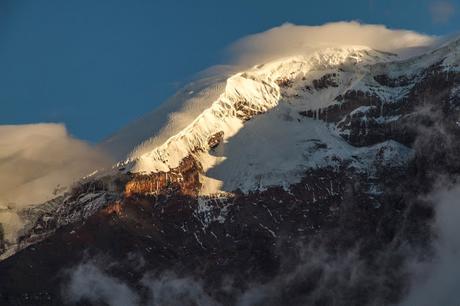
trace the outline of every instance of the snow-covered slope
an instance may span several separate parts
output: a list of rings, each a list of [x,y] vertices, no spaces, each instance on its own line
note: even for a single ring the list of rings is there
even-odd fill
[[[143,140],[143,144],[134,149],[127,160],[119,166],[135,173],[167,172],[177,167],[184,158],[191,155],[199,161],[204,170],[202,181],[204,194],[240,189],[244,191],[275,185],[288,185],[296,181],[306,168],[329,164],[336,158],[345,159],[356,157],[355,167],[367,168],[370,161],[358,157],[365,150],[352,147],[334,132],[325,122],[303,117],[298,112],[321,109],[337,103],[336,97],[352,89],[367,91],[373,64],[397,60],[397,55],[377,51],[361,46],[348,46],[340,48],[330,48],[307,55],[286,58],[255,67],[231,76],[224,83],[220,81],[211,86],[212,90],[206,87],[193,91],[191,102],[186,102],[185,111],[173,115],[186,120],[176,120],[170,116],[168,123],[162,126],[168,118],[145,118],[138,126],[142,127],[151,122],[155,129],[150,138]],[[184,100],[184,92],[162,107],[168,110]],[[220,145],[212,151],[209,139],[216,135],[220,137]],[[326,80],[325,89],[319,83],[324,76],[331,76]],[[321,150],[314,149],[319,145],[317,140],[321,140]],[[406,148],[397,148],[401,152],[407,152]],[[124,131],[123,138],[131,134]],[[394,95],[383,91],[382,95]],[[121,138],[116,136],[111,139]]]
[[[135,151],[139,154],[145,150],[142,148],[150,148],[153,146],[159,146],[169,138],[179,132],[192,122],[195,118],[212,104],[219,96],[224,91],[226,79],[234,72],[231,67],[223,66],[219,66],[203,73],[192,82],[183,87],[179,91],[153,111],[125,127],[115,134],[103,141],[99,146],[103,150],[118,160],[124,159]]]
[[[459,40],[453,40],[425,54],[404,60],[396,54],[376,51],[364,46],[346,46],[338,48],[328,48],[308,54],[285,58],[257,66],[230,76],[228,71],[217,76],[205,78],[187,86],[154,112],[116,134],[103,144],[103,148],[113,153],[119,158],[126,156],[126,160],[119,163],[118,168],[134,173],[144,174],[166,172],[178,167],[184,158],[192,156],[203,169],[201,177],[202,195],[239,189],[246,192],[275,185],[287,186],[298,181],[306,169],[333,165],[345,160],[351,161],[354,168],[369,171],[372,160],[367,153],[372,147],[362,148],[353,146],[342,137],[348,132],[345,127],[339,130],[325,120],[317,120],[300,115],[316,111],[316,119],[320,118],[320,112],[332,106],[341,104],[340,97],[354,91],[374,96],[384,103],[391,104],[405,96],[412,88],[421,71],[437,63],[452,71],[459,68]],[[411,150],[398,143],[385,143],[401,154],[400,159],[407,159]],[[376,106],[361,106],[350,112],[351,117],[365,114]],[[382,114],[376,121],[383,123],[397,120],[401,116],[395,115],[386,117]],[[382,86],[381,75],[392,81],[400,79],[398,85]]]

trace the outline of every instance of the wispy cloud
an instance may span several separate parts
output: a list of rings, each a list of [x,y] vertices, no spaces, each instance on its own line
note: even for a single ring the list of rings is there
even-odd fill
[[[301,26],[288,23],[271,29],[267,31],[248,36],[238,41],[230,47],[230,53],[233,55],[236,62],[247,65],[263,63],[270,60],[288,56],[305,54],[324,47],[334,47],[346,45],[356,45],[365,46],[382,51],[394,52],[398,53],[402,50],[412,49],[431,45],[436,42],[436,38],[411,31],[390,29],[382,25],[368,25],[353,21],[351,22],[339,22],[331,23],[320,26]]]
[[[447,23],[452,19],[455,14],[456,9],[453,3],[449,1],[443,0],[438,0],[431,3],[429,8],[432,20],[433,23],[438,24],[443,24]]]
[[[460,289],[460,267],[458,263],[460,248],[460,237],[458,234],[460,227],[458,221],[460,218],[460,204],[458,200],[460,196],[460,185],[448,188],[440,188],[432,194],[431,199],[436,205],[436,220],[434,229],[438,237],[434,244],[434,248],[436,255],[430,261],[418,262],[414,263],[412,269],[414,276],[414,283],[408,297],[401,305],[406,306],[416,305],[421,306],[430,306],[434,305],[453,306],[458,305],[459,299],[458,293]],[[442,182],[440,185],[446,186],[446,182]]]
[[[67,301],[73,304],[82,301],[88,301],[94,303],[102,303],[113,306],[159,305],[163,306],[186,305],[219,306],[221,304],[217,302],[205,292],[203,285],[200,281],[189,277],[179,277],[171,272],[167,272],[161,275],[156,276],[146,273],[138,284],[137,282],[135,288],[141,288],[148,293],[145,301],[143,301],[139,292],[122,281],[110,275],[101,269],[93,262],[87,262],[79,265],[73,269],[68,271],[69,281],[62,289],[64,297]]]
[[[103,303],[112,306],[134,306],[139,305],[139,298],[130,287],[117,279],[106,274],[93,264],[89,263],[85,263],[78,266],[72,271],[68,287],[64,289],[64,294],[70,303],[76,303],[81,300],[85,300],[94,303]]]
[[[52,193],[59,187],[69,186],[77,179],[101,167],[105,167],[111,163],[110,159],[105,155],[84,142],[76,139],[69,135],[64,125],[58,124],[32,124],[30,125],[16,125],[0,126],[0,221],[6,232],[7,239],[14,239],[14,234],[20,227],[19,217],[16,212],[29,205],[39,204],[56,196]]]

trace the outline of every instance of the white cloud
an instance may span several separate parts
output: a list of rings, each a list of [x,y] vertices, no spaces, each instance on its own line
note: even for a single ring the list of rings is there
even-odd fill
[[[7,239],[12,239],[15,233],[20,227],[19,218],[16,214],[17,211],[29,205],[40,204],[54,197],[53,191],[59,186],[68,186],[77,179],[99,168],[110,164],[110,160],[102,153],[84,142],[70,136],[62,124],[32,124],[30,125],[16,125],[0,126],[0,222],[5,228]]]
[[[440,24],[449,22],[451,19],[455,14],[455,7],[452,2],[443,0],[438,0],[440,1],[435,1],[431,3],[430,8],[430,12],[433,23],[435,23]]]
[[[381,25],[367,25],[352,21],[353,22],[340,22],[330,23],[319,26],[301,26],[288,23],[271,29],[267,31],[248,36],[238,41],[231,46],[229,50],[236,62],[248,65],[260,64],[273,59],[288,56],[308,53],[320,48],[327,47],[333,47],[345,45],[363,45],[377,50],[397,53],[411,49],[430,46],[438,41],[435,37],[429,36],[406,30],[393,30]]]

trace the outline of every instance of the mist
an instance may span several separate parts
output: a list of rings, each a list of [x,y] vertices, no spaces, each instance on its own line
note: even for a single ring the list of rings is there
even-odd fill
[[[63,282],[62,291],[65,300],[72,304],[81,302],[104,303],[110,306],[142,306],[165,306],[182,305],[219,306],[224,305],[247,306],[271,306],[289,303],[293,305],[343,305],[350,305],[350,298],[361,294],[363,305],[385,305],[386,286],[396,276],[385,274],[390,270],[392,251],[384,250],[378,254],[383,265],[388,265],[377,271],[370,270],[365,259],[360,256],[358,248],[332,255],[322,247],[312,243],[307,245],[297,244],[297,253],[294,258],[280,251],[281,269],[273,278],[266,282],[257,281],[246,284],[245,288],[239,288],[234,277],[228,274],[216,292],[204,280],[194,276],[179,276],[173,271],[146,271],[139,280],[127,280],[116,277],[111,269],[117,270],[117,266],[129,266],[129,262],[96,261],[107,256],[97,256],[89,261],[85,261],[66,271],[67,279]],[[214,298],[220,295],[221,300]]]
[[[243,65],[251,65],[260,64],[275,59],[285,57],[310,53],[320,48],[353,45],[366,46],[381,51],[397,53],[403,58],[416,55],[440,42],[439,38],[405,30],[396,30],[390,29],[383,25],[370,25],[352,21],[350,22],[338,22],[330,23],[319,26],[304,26],[287,23],[269,30],[242,38],[229,47],[228,51],[233,61]]]
[[[71,303],[76,303],[81,300],[85,300],[94,303],[106,303],[111,306],[134,306],[139,305],[139,297],[125,284],[113,277],[110,277],[93,264],[89,263],[85,263],[78,266],[70,273],[70,281],[67,288],[65,288],[63,293],[68,301]]]
[[[428,260],[414,261],[411,268],[413,276],[413,284],[408,296],[401,306],[409,306],[413,305],[424,306],[440,305],[447,306],[453,306],[458,305],[459,300],[458,293],[460,289],[460,267],[458,264],[460,252],[460,236],[458,235],[460,228],[458,221],[460,220],[460,185],[449,186],[444,180],[442,186],[438,186],[437,190],[430,195],[430,199],[436,206],[436,217],[433,228],[438,238],[433,242],[433,246],[435,253],[433,257]]]
[[[14,125],[0,126],[0,222],[4,228],[6,240],[12,240],[17,232],[21,227],[21,221],[17,213],[21,209],[33,205],[40,204],[55,197],[57,193],[61,192],[75,181],[97,169],[111,165],[111,159],[85,142],[76,139],[69,135],[64,125],[60,124],[31,124],[29,125]]]
[[[217,306],[221,305],[206,293],[202,282],[191,277],[180,277],[172,272],[168,272],[158,275],[147,272],[135,286],[138,290],[131,287],[123,281],[116,278],[108,274],[94,262],[90,261],[80,264],[72,269],[67,271],[68,281],[62,288],[62,292],[65,299],[72,304],[84,301],[88,301],[92,303],[104,303],[110,306],[137,306],[141,305],[152,306],[198,305],[207,306]],[[144,294],[139,294],[139,287]]]

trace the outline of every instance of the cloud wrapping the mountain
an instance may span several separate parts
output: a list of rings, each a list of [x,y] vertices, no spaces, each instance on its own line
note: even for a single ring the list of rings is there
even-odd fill
[[[236,306],[275,305],[281,305],[288,295],[295,291],[297,304],[302,305],[313,305],[320,301],[327,301],[334,305],[344,305],[346,299],[357,292],[357,288],[378,288],[371,299],[372,305],[384,305],[383,288],[389,280],[382,272],[370,273],[363,258],[361,258],[356,250],[345,251],[338,256],[331,256],[321,247],[310,245],[298,245],[299,258],[285,257],[282,261],[282,269],[267,282],[261,283],[257,282],[249,284],[248,288],[244,289],[240,288],[231,276],[221,283],[220,294],[225,294],[235,299],[231,304]],[[204,280],[191,276],[179,276],[172,271],[157,273],[153,271],[144,273],[140,281],[126,281],[113,276],[109,268],[106,272],[102,267],[118,267],[120,262],[98,262],[93,260],[82,263],[67,271],[67,280],[63,283],[62,291],[66,300],[72,303],[87,301],[94,303],[105,303],[110,306],[159,305],[163,306],[186,305],[221,306],[225,304],[216,300],[207,291],[215,290],[206,286]],[[388,259],[383,250],[382,259]],[[120,266],[129,266],[128,260]],[[296,293],[295,288],[304,288]]]
[[[67,271],[69,277],[68,282],[63,288],[63,294],[67,301],[73,303],[77,303],[83,301],[89,301],[93,303],[102,303],[112,306],[158,305],[164,306],[187,305],[217,306],[221,305],[206,293],[201,282],[189,277],[179,277],[172,272],[168,272],[158,276],[151,275],[147,272],[136,287],[143,287],[147,294],[145,303],[137,292],[122,281],[106,273],[93,262],[86,262],[75,267],[74,269]]]
[[[412,272],[414,276],[413,285],[406,300],[400,306],[430,306],[434,305],[453,306],[458,305],[458,293],[460,289],[460,267],[458,263],[460,252],[460,236],[458,235],[460,228],[458,221],[460,218],[460,185],[457,185],[449,188],[440,188],[431,195],[430,199],[436,206],[436,220],[433,228],[438,237],[434,242],[435,256],[427,261],[422,261],[413,263]],[[443,185],[446,186],[445,181]]]
[[[89,301],[92,303],[103,303],[112,306],[134,306],[139,305],[139,297],[125,284],[119,281],[115,278],[109,276],[94,265],[90,263],[86,263],[78,266],[72,272],[69,284],[64,293],[69,302],[76,303],[82,300]]]
[[[357,45],[366,46],[381,51],[401,53],[402,56],[406,57],[415,54],[418,48],[429,47],[437,42],[436,38],[411,31],[403,30],[393,30],[381,25],[373,25],[361,24],[357,22],[336,22],[318,26],[303,26],[287,23],[263,32],[248,36],[239,40],[230,47],[229,51],[235,61],[244,65],[252,65],[259,64],[282,57],[304,54],[309,53],[318,49],[328,47],[334,47],[346,45]]]
[[[20,227],[20,219],[16,213],[19,210],[30,205],[40,204],[54,197],[56,189],[68,186],[77,179],[90,173],[96,169],[110,165],[110,161],[104,154],[82,141],[76,139],[69,135],[64,125],[60,124],[32,124],[30,125],[14,125],[0,126],[0,221],[6,232],[6,238],[11,239]]]

